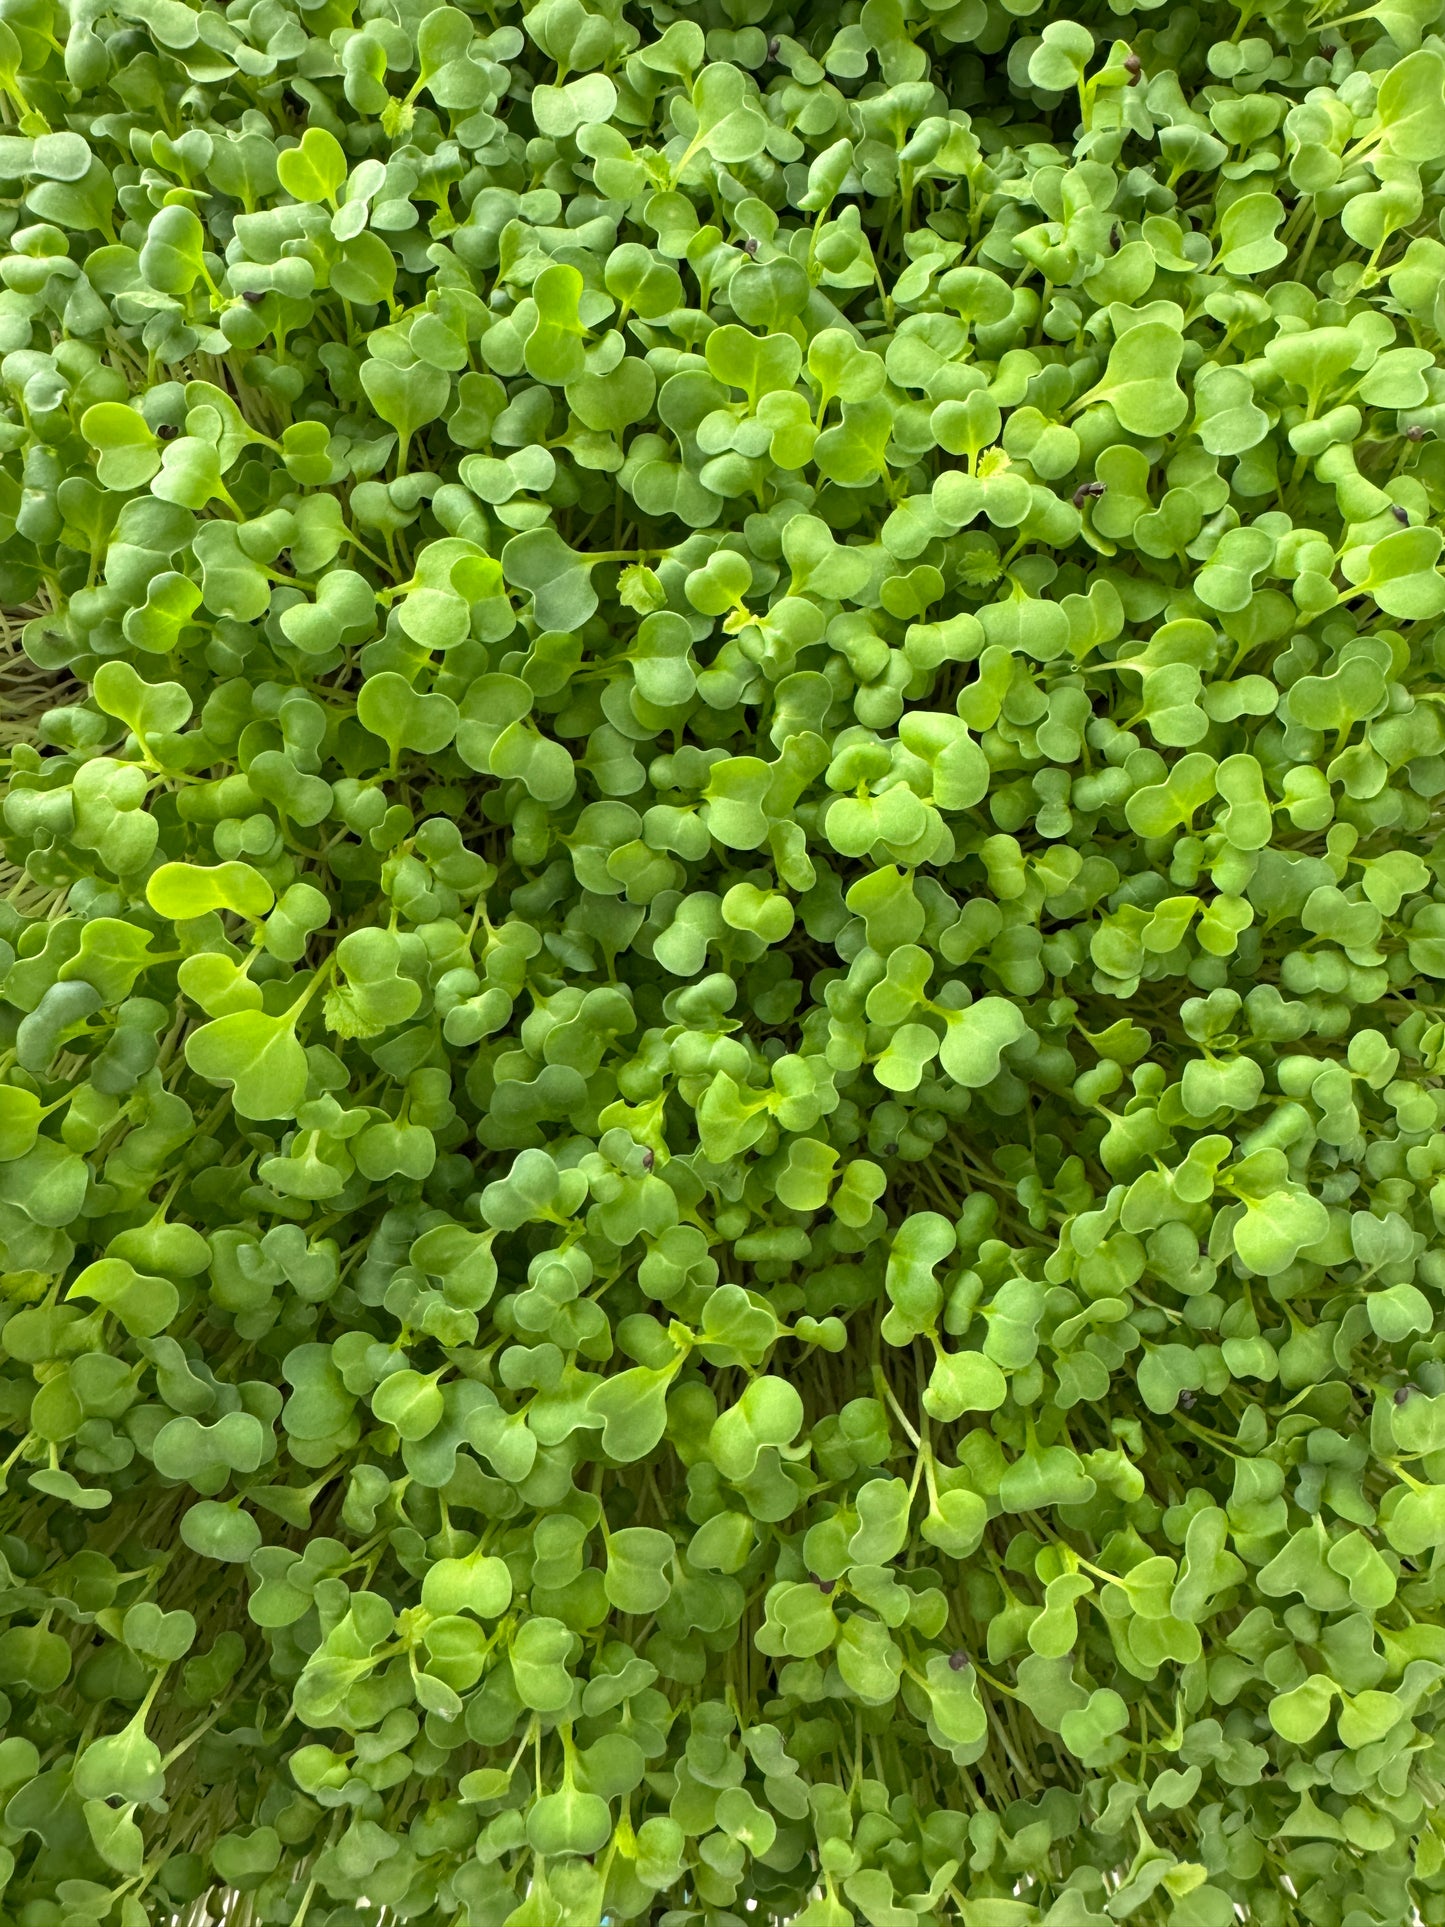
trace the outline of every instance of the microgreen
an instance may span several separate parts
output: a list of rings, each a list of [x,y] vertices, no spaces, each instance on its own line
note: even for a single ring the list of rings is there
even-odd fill
[[[0,63],[0,1927],[603,1927],[778,1927],[1441,1926],[1445,1902],[1438,1735],[1445,1698],[1445,462],[1445,48],[1437,0],[1039,6],[1036,0],[365,0],[4,0]]]

